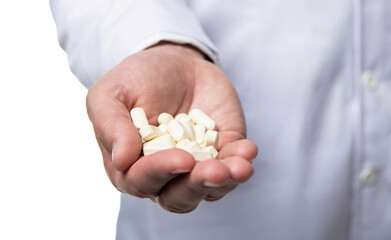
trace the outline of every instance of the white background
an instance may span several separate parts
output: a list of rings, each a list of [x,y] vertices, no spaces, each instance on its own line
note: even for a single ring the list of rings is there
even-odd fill
[[[0,239],[57,239],[114,239],[116,219],[119,208],[119,194],[112,186],[105,174],[100,153],[94,138],[93,131],[85,110],[85,98],[87,91],[70,72],[65,54],[58,44],[55,26],[50,10],[48,1],[19,0],[21,1],[0,1],[0,166]]]

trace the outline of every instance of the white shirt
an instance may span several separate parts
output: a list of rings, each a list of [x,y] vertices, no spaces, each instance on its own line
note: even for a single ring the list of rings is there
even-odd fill
[[[168,239],[172,240],[213,239],[309,239],[332,240],[345,239],[391,239],[391,2],[387,0],[257,0],[115,0],[52,0],[51,5],[57,26],[61,45],[68,53],[71,69],[85,86],[89,87],[101,76],[128,55],[162,40],[191,43],[220,63],[222,69],[232,81],[238,92],[245,112],[248,129],[248,137],[258,145],[260,154],[254,162],[255,176],[219,201],[212,203],[203,202],[193,213],[181,215],[166,212],[150,201],[122,195],[118,224],[117,239]]]

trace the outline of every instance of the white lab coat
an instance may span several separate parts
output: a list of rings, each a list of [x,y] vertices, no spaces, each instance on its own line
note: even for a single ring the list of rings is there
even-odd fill
[[[71,69],[86,87],[90,87],[97,79],[127,56],[161,40],[192,44],[219,63],[238,91],[245,112],[248,129],[248,137],[258,145],[260,155],[254,162],[255,176],[221,200],[213,203],[204,202],[192,213],[181,215],[166,212],[150,201],[122,195],[116,239],[176,239],[180,240],[205,239],[295,239],[300,240],[391,239],[391,4],[389,0],[257,0],[114,0],[50,0],[61,45],[68,54]]]

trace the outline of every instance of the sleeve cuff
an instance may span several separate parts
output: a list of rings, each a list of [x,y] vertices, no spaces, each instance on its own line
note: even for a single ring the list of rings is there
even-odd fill
[[[156,44],[162,41],[167,41],[179,44],[187,44],[191,45],[195,47],[205,54],[213,63],[220,67],[218,58],[218,54],[216,50],[209,47],[198,40],[187,36],[175,33],[165,32],[158,32],[146,38],[140,42],[131,50],[130,54],[133,54],[143,50]]]

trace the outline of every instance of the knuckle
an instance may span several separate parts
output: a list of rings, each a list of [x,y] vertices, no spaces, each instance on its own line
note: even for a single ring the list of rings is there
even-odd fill
[[[122,193],[125,193],[136,197],[143,198],[147,198],[156,197],[156,194],[150,193],[148,193],[144,191],[139,187],[133,185],[128,182],[124,181],[124,177],[123,174],[117,174],[115,177],[111,178],[110,179],[115,188]]]
[[[188,213],[193,211],[197,208],[198,204],[194,205],[184,204],[168,202],[169,201],[164,200],[164,198],[159,197],[158,200],[158,204],[164,209],[170,212],[175,213],[179,213],[183,214],[184,213]]]
[[[204,198],[205,201],[212,202],[217,201],[221,199],[230,192],[236,188],[237,184],[233,182],[230,180],[227,185],[221,188],[215,190],[211,192],[205,197]]]
[[[195,210],[195,208],[182,208],[171,205],[167,205],[163,208],[170,212],[175,213],[187,213],[191,212]]]
[[[134,188],[129,191],[130,196],[131,195],[139,198],[149,198],[153,197],[153,194],[149,193],[146,192],[139,188]]]
[[[123,189],[122,191],[122,187],[121,189],[120,187],[113,184],[114,187],[121,193],[126,193]]]
[[[223,198],[223,196],[206,196],[204,199],[205,201],[212,202],[219,200]]]

